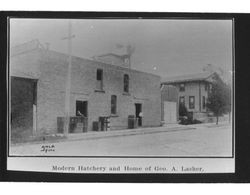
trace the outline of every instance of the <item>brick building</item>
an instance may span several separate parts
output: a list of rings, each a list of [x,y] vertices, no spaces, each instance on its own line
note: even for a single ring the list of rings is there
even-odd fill
[[[112,64],[104,63],[100,60],[91,60],[72,56],[72,68],[70,102],[70,115],[73,116],[80,114],[87,118],[87,131],[93,131],[93,122],[99,120],[99,117],[110,117],[110,122],[111,130],[128,128],[128,116],[131,115],[138,117],[140,112],[144,114],[139,124],[141,127],[155,126],[159,126],[161,119],[161,104],[160,77],[152,74],[142,72],[116,64]],[[11,103],[12,127],[18,127],[19,131],[25,131],[29,134],[50,133],[57,133],[57,117],[63,117],[65,104],[65,88],[68,62],[68,58],[66,54],[60,53],[42,48],[39,42],[34,41],[12,49],[11,54],[10,66],[11,86]],[[19,118],[29,109],[29,114],[23,119]],[[26,123],[24,129],[19,125]],[[23,97],[21,94],[27,94]]]
[[[165,86],[171,85],[176,87],[178,91],[178,94],[179,104],[184,104],[187,109],[188,112],[192,114],[193,118],[198,120],[205,121],[207,118],[209,112],[206,107],[206,104],[208,96],[212,86],[212,82],[216,79],[220,79],[217,73],[213,72],[202,72],[202,73],[183,75],[170,78],[166,78],[162,80],[162,85]]]

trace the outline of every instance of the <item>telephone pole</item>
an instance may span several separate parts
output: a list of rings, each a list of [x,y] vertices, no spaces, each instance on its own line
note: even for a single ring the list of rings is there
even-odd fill
[[[68,63],[67,76],[66,80],[65,97],[65,114],[64,129],[64,133],[66,136],[69,132],[70,108],[70,103],[71,85],[71,74],[72,56],[72,40],[75,36],[76,35],[72,35],[72,25],[70,20],[69,19],[68,28],[68,35],[67,37],[63,37],[62,40],[68,40]]]

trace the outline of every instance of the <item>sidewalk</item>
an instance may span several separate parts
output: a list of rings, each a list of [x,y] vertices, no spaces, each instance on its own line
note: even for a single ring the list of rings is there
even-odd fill
[[[133,129],[113,130],[109,131],[89,132],[85,133],[71,134],[67,135],[67,139],[63,141],[79,140],[94,139],[111,138],[109,137],[127,136],[144,134],[150,134],[157,133],[174,131],[187,130],[192,130],[196,128],[182,125],[175,124],[175,125],[170,124],[172,125],[167,126],[157,127],[148,127]]]
[[[145,134],[149,134],[165,132],[177,131],[188,130],[192,130],[196,129],[200,127],[205,127],[209,128],[216,127],[222,127],[226,125],[230,125],[228,124],[230,123],[222,122],[217,125],[213,123],[205,123],[190,125],[189,125],[169,124],[164,126],[158,127],[148,127],[132,129],[115,130],[107,131],[91,132],[83,133],[71,134],[67,135],[67,139],[62,141],[78,140],[95,139],[99,139],[113,137],[123,136],[127,136]]]
[[[217,125],[213,123],[203,123],[201,124],[187,125],[171,124],[159,127],[148,127],[133,129],[114,130],[106,131],[91,132],[81,133],[69,134],[63,139],[54,140],[50,140],[31,142],[14,144],[13,146],[24,145],[36,144],[47,143],[69,142],[72,141],[86,140],[103,139],[112,137],[129,136],[135,135],[150,134],[166,132],[181,131],[192,130],[196,129],[200,127],[208,127],[206,128],[214,127]],[[217,126],[219,127],[223,127],[221,126],[230,125],[227,123],[221,123]]]
[[[187,126],[196,128],[197,127],[207,127],[208,128],[219,127],[217,128],[222,127],[229,125],[232,125],[232,123],[230,123],[227,121],[222,121],[218,123],[218,124],[217,126],[214,122],[212,123],[203,123],[197,124],[187,125]]]

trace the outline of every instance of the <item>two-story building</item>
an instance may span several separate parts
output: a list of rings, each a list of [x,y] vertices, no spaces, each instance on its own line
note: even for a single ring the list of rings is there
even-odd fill
[[[161,119],[161,106],[160,77],[152,74],[131,69],[126,60],[122,63],[114,63],[120,61],[124,56],[119,57],[111,53],[111,59],[115,59],[112,64],[107,61],[109,55],[105,56],[105,63],[100,57],[96,60],[85,59],[80,57],[72,56],[70,97],[70,116],[83,116],[87,118],[87,131],[93,131],[93,121],[98,121],[100,117],[110,117],[110,130],[128,129],[128,117],[132,115],[140,119],[138,125],[144,127],[159,126]],[[11,130],[17,133],[21,131],[28,135],[37,134],[45,132],[50,133],[57,133],[58,117],[65,117],[65,89],[68,66],[68,55],[40,47],[38,42],[31,42],[12,49],[10,62],[11,106]]]
[[[192,74],[166,78],[162,80],[162,85],[165,86],[171,85],[176,87],[178,91],[178,95],[179,103],[186,106],[188,112],[192,114],[193,118],[193,119],[197,119],[203,121],[205,121],[209,112],[206,106],[207,99],[212,86],[212,82],[216,79],[220,79],[217,73],[213,72],[201,72],[203,73]]]

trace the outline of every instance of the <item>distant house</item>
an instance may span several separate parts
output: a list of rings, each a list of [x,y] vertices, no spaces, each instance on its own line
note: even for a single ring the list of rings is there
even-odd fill
[[[161,110],[160,77],[156,75],[134,70],[124,64],[127,60],[122,61],[125,57],[120,57],[114,54],[110,54],[93,60],[72,56],[70,103],[70,116],[74,117],[83,116],[87,118],[87,124],[86,131],[92,131],[95,129],[94,122],[102,122],[102,117],[110,117],[110,130],[124,129],[128,128],[128,117],[131,115],[139,119],[138,125],[143,127],[152,126],[160,126]],[[14,48],[11,51],[10,67],[11,101],[11,130],[17,134],[34,135],[46,132],[51,134],[58,133],[58,117],[65,117],[65,89],[68,61],[68,55],[50,50],[41,47],[38,42],[34,41]],[[143,117],[140,117],[140,113],[143,113]]]
[[[220,79],[218,74],[214,72],[203,72],[201,73],[185,75],[184,75],[162,79],[162,86],[167,86],[171,85],[176,87],[178,91],[179,106],[180,104],[185,105],[185,108],[186,106],[188,112],[193,116],[193,119],[196,119],[204,121],[208,115],[209,111],[206,107],[206,104],[209,93],[211,90],[212,86],[212,82],[216,79]]]

